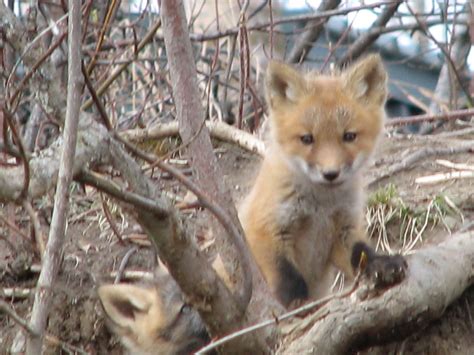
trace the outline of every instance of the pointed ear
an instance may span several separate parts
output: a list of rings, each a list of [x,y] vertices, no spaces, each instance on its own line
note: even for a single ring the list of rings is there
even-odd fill
[[[270,107],[273,108],[279,104],[292,103],[296,102],[298,98],[305,90],[305,80],[300,73],[288,65],[278,62],[273,61],[268,64],[265,83],[266,85],[266,90],[267,102]]]
[[[151,288],[149,289],[128,284],[117,284],[113,285],[107,285],[101,286],[98,290],[99,297],[103,306],[104,310],[109,318],[119,327],[132,327],[135,322],[135,315],[138,313],[147,313],[152,305],[157,299],[156,289]]]
[[[381,57],[378,55],[369,55],[346,70],[346,71],[343,75],[346,88],[351,91],[356,99],[361,100],[367,103],[384,106],[387,95],[387,74],[382,63]]]

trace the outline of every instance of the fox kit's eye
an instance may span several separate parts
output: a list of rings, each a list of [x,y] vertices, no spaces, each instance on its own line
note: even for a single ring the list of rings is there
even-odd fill
[[[300,137],[301,142],[305,145],[309,145],[313,143],[314,142],[314,138],[312,134],[305,134],[301,136]]]
[[[344,143],[345,142],[352,142],[356,139],[357,135],[355,132],[345,132],[343,136]]]
[[[189,304],[185,303],[185,305],[184,303],[180,309],[179,314],[186,314],[190,312],[191,310],[191,306]]]

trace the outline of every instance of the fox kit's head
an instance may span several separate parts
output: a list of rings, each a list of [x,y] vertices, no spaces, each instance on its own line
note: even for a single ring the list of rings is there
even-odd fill
[[[285,64],[274,62],[269,64],[266,80],[267,99],[270,112],[273,140],[292,168],[308,177],[314,183],[335,186],[347,181],[367,162],[382,131],[384,118],[384,108],[387,92],[386,82],[387,76],[379,56],[371,55],[339,74],[328,76],[311,73],[304,75]]]
[[[178,286],[169,274],[163,274],[158,276],[155,284],[149,286],[126,284],[105,285],[100,287],[98,291],[99,297],[108,319],[108,325],[112,332],[116,334],[130,354],[188,354],[204,345],[209,339],[203,323],[198,313],[183,301],[183,296]]]

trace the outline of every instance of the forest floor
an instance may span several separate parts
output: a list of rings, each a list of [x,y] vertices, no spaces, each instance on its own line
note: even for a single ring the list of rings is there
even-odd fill
[[[152,272],[156,263],[152,249],[138,224],[122,209],[112,201],[99,195],[91,189],[78,186],[72,193],[63,263],[58,281],[54,289],[54,299],[50,315],[45,354],[73,353],[79,349],[90,354],[121,354],[122,350],[116,339],[106,329],[96,291],[98,285],[112,281],[123,260],[128,258],[125,269],[131,279],[134,275],[129,271]],[[474,178],[452,179],[438,183],[420,184],[414,181],[420,177],[455,170],[439,164],[438,159],[474,166],[474,153],[459,153],[448,155],[431,155],[415,162],[408,168],[371,184],[369,189],[371,212],[367,218],[374,224],[371,230],[374,241],[380,248],[401,248],[408,252],[421,247],[425,243],[437,243],[456,231],[473,229],[474,213]],[[404,341],[366,350],[363,354],[474,354],[474,286],[470,286],[460,298],[447,309],[442,318],[424,327]],[[17,233],[17,245],[8,245],[0,237],[0,298],[7,300],[20,317],[28,319],[33,301],[33,291],[38,276],[39,262],[28,253],[28,245]],[[474,135],[450,137],[420,137],[394,136],[384,139],[367,178],[372,181],[414,152],[430,148],[445,149],[474,140]],[[225,182],[238,202],[247,192],[253,180],[260,158],[233,145],[218,143],[215,150],[223,170]],[[14,353],[24,345],[25,338],[18,324],[5,314],[0,314],[0,354]],[[190,228],[203,250],[213,255],[213,244],[207,232],[205,218],[200,210],[187,209],[182,212],[188,217]],[[186,190],[176,182],[156,172],[154,179],[171,194],[186,201]],[[29,235],[28,217],[18,208],[7,206],[4,214],[14,219],[16,225],[24,235]],[[52,194],[36,202],[45,235],[51,217],[52,199]],[[102,203],[108,204],[116,228],[122,240],[114,234],[103,211]],[[0,234],[14,233],[0,223]],[[415,232],[422,229],[423,233],[419,235]]]

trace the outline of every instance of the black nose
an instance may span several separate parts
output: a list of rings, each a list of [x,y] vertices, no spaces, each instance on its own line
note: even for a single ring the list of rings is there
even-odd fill
[[[327,171],[323,173],[323,176],[326,180],[330,181],[334,181],[339,175],[339,171],[335,170],[330,170],[332,171]]]

